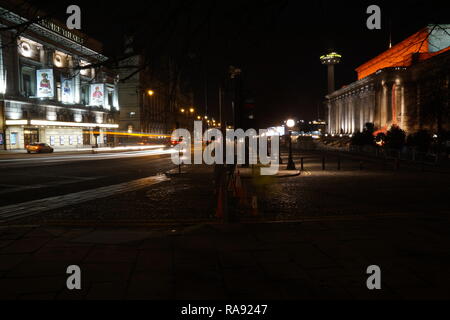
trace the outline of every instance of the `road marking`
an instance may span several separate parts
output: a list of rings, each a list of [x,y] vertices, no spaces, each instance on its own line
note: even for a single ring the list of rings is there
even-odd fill
[[[171,150],[153,150],[149,151],[130,152],[112,153],[87,154],[79,155],[63,155],[59,156],[37,157],[33,157],[5,159],[0,159],[0,163],[11,163],[15,164],[19,162],[46,162],[50,163],[63,162],[73,161],[92,160],[97,160],[116,159],[132,157],[145,157],[151,155],[168,155],[174,152]]]
[[[166,181],[171,180],[165,175],[157,175],[128,182],[102,187],[64,195],[35,200],[17,204],[0,207],[0,219],[4,221],[8,221],[21,218],[25,216],[33,215],[44,212],[93,200],[109,197],[117,194],[131,192],[137,190]]]
[[[0,190],[0,194],[4,194],[18,192],[26,190],[57,187],[57,186],[78,183],[83,182],[90,181],[102,178],[103,177],[56,177],[61,179],[65,179],[67,180],[51,181],[43,184],[25,185],[7,185],[5,190]],[[41,177],[52,177],[50,176],[45,176],[41,175]],[[0,187],[5,187],[5,185],[0,185]],[[36,175],[33,176],[36,177]]]

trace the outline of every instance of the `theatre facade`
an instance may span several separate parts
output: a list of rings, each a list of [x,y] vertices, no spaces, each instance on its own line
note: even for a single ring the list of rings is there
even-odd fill
[[[358,131],[363,131],[366,123],[373,123],[377,132],[385,132],[395,125],[410,133],[423,129],[436,133],[446,130],[450,130],[449,107],[450,49],[450,25],[430,25],[357,68],[358,80],[332,93],[327,96],[328,114],[328,133],[333,134],[346,134],[350,135]]]
[[[28,23],[34,17],[26,17],[8,8],[2,3],[0,10],[0,22],[2,29],[0,36],[0,148],[8,150],[24,149],[27,144],[35,142],[44,142],[56,149],[67,149],[109,144],[113,142],[113,135],[108,133],[117,129],[118,125],[115,119],[119,110],[117,83],[119,77],[102,67],[92,68],[107,59],[101,53],[101,44],[79,32],[67,30],[63,25],[50,21],[37,19],[35,23],[30,23],[24,31],[14,26]]]

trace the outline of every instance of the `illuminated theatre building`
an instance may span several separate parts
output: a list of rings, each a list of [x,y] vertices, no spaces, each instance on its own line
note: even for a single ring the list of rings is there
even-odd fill
[[[71,148],[78,148],[109,143],[113,141],[113,135],[105,134],[118,128],[113,116],[119,111],[117,88],[117,77],[102,68],[90,68],[80,69],[79,66],[87,66],[107,60],[99,53],[102,45],[78,32],[70,31],[52,22],[42,20],[27,27],[25,32],[19,34],[13,29],[0,32],[0,138],[1,148],[9,150],[22,149],[28,144],[34,142],[44,142],[56,149]],[[27,21],[27,19],[0,7],[0,22],[4,30],[9,26],[16,26]]]
[[[352,134],[358,131],[363,131],[366,123],[373,123],[378,132],[385,132],[395,125],[410,133],[425,129],[435,132],[450,129],[449,106],[450,42],[450,25],[433,25],[423,29],[357,68],[358,80],[351,84],[331,93],[327,96],[328,112],[328,133],[333,134]]]

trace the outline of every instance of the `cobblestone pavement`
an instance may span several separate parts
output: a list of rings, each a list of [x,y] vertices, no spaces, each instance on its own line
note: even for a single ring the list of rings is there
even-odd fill
[[[444,194],[450,194],[449,174],[433,172],[422,172],[417,168],[402,168],[396,171],[392,163],[372,162],[366,161],[361,165],[359,159],[347,158],[341,158],[341,169],[338,170],[337,159],[335,155],[328,155],[326,159],[326,170],[322,170],[322,159],[319,153],[303,153],[296,156],[297,167],[300,168],[300,157],[304,157],[304,171],[301,176],[283,179],[259,178],[253,182],[253,189],[257,191],[260,199],[260,214],[271,219],[295,219],[309,217],[329,216],[402,214],[407,215],[418,213],[437,213],[450,214],[448,202]]]
[[[52,223],[77,224],[82,223],[86,225],[112,223],[116,225],[147,223],[156,221],[189,220],[215,220],[216,197],[214,191],[213,167],[205,166],[185,168],[181,175],[175,170],[164,175],[141,179],[121,184],[55,197],[58,201],[44,201],[48,207],[37,215],[33,215],[13,222],[23,224],[47,224]],[[29,210],[33,210],[33,206],[22,206]],[[69,203],[73,200],[74,204]]]
[[[4,299],[305,299],[450,299],[448,270],[450,266],[449,233],[450,221],[444,193],[448,194],[447,176],[407,171],[396,172],[367,164],[361,171],[358,161],[345,160],[340,171],[331,168],[323,171],[317,154],[304,154],[306,171],[298,177],[258,180],[249,185],[260,195],[260,217],[275,220],[291,219],[296,221],[280,223],[249,223],[222,225],[214,218],[215,200],[212,168],[202,167],[185,168],[182,175],[169,175],[171,180],[128,193],[57,209],[15,221],[15,225],[0,225],[0,297]],[[79,265],[82,271],[82,291],[66,290],[66,270],[69,265]],[[379,265],[382,272],[382,291],[367,290],[367,268],[372,265]],[[131,221],[135,227],[126,227]]]
[[[108,197],[126,192],[142,189],[151,185],[157,184],[168,180],[165,175],[158,175],[128,182],[94,189],[89,189],[84,191],[58,196],[41,199],[12,205],[0,207],[0,220],[8,221],[26,216],[34,215],[48,211],[76,205],[85,202]]]
[[[191,227],[178,227],[130,229],[80,228],[10,227],[0,229],[0,298],[5,299],[244,299],[450,299],[448,270],[450,265],[448,218],[395,218],[391,217],[341,221],[329,219],[299,223],[228,225],[199,225]],[[70,292],[66,287],[66,270],[69,265],[79,265],[82,271],[82,290]],[[382,272],[382,291],[369,291],[366,286],[366,268],[371,265],[379,265]]]

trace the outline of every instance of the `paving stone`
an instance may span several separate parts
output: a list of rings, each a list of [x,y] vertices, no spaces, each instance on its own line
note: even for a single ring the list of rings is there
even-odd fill
[[[33,259],[41,261],[51,261],[66,262],[72,264],[79,264],[86,256],[89,252],[91,248],[88,246],[81,246],[59,247],[49,246],[45,245],[45,246],[33,254]]]
[[[253,267],[256,268],[258,262],[254,258],[251,251],[242,251],[230,252],[221,252],[219,258],[221,267],[226,269],[231,268]]]
[[[0,234],[0,239],[3,240],[16,240],[23,237],[28,233],[35,229],[36,228],[19,227],[21,228],[14,228],[0,229],[1,233]]]
[[[67,276],[66,270],[72,263],[65,263],[61,261],[47,261],[35,260],[34,257],[29,257],[13,269],[7,273],[7,277],[40,277],[63,276]]]
[[[148,232],[130,231],[110,230],[106,231],[102,230],[96,230],[89,233],[84,234],[72,239],[71,242],[82,243],[103,244],[110,245],[128,243],[135,241],[143,240],[149,237],[152,234]]]
[[[57,292],[53,292],[49,293],[45,293],[27,294],[23,294],[19,295],[18,300],[30,300],[34,301],[45,300],[43,301],[53,300],[56,298],[57,294]]]
[[[291,248],[289,248],[296,262],[302,266],[306,268],[316,268],[325,267],[336,266],[337,263],[330,257],[326,255],[322,252],[316,247],[312,245],[306,244],[300,244],[296,246]]]
[[[289,282],[289,280],[296,280],[301,279],[305,280],[309,277],[304,270],[294,263],[277,264],[263,263],[262,267],[267,278],[271,280],[278,281]]]
[[[174,254],[174,266],[181,265],[195,265],[200,268],[210,269],[214,269],[218,266],[219,260],[218,255],[214,253],[206,253],[194,251],[181,250],[177,250]]]
[[[15,241],[7,247],[0,249],[0,254],[11,253],[32,253],[37,251],[46,244],[49,240],[48,238],[29,238],[25,239],[20,239]]]
[[[136,248],[115,246],[95,246],[88,254],[83,261],[83,263],[104,263],[123,262],[134,263],[137,256],[138,252]]]
[[[110,282],[105,283],[93,283],[91,286],[86,298],[88,300],[120,300],[124,299],[125,293],[125,288],[126,286],[122,283]]]
[[[198,300],[202,301],[217,300],[224,300],[228,298],[226,291],[221,282],[199,282],[195,279],[183,278],[176,281],[175,286],[175,295],[174,299],[179,300]]]
[[[139,251],[134,271],[138,272],[151,271],[157,270],[164,271],[170,271],[173,267],[173,256],[172,252],[169,252],[161,250],[141,250]]]
[[[8,271],[12,269],[18,265],[28,257],[29,257],[29,254],[19,254],[13,253],[15,254],[0,254],[0,271]]]
[[[150,238],[143,241],[138,245],[138,249],[146,250],[147,249],[151,250],[155,249],[160,250],[171,250],[173,246],[173,239],[170,237],[165,236],[167,237],[160,237]]]
[[[258,262],[260,263],[264,263],[275,264],[275,263],[282,264],[287,264],[294,261],[293,255],[291,252],[287,252],[283,250],[276,250],[278,251],[270,250],[264,250],[259,251],[253,251],[253,255]]]
[[[14,242],[14,240],[0,240],[0,249],[4,248],[5,247],[6,247]]]
[[[126,294],[126,299],[151,300],[149,299],[162,300],[166,300],[173,297],[174,287],[174,277],[167,273],[153,272],[146,272],[144,273],[138,272],[132,274]]]
[[[123,282],[128,281],[132,273],[133,267],[133,263],[114,262],[109,264],[105,263],[82,263],[78,266],[81,268],[82,278],[89,283],[108,282]]]
[[[44,277],[22,278],[6,278],[0,279],[0,285],[2,296],[17,296],[21,294],[41,293],[56,292],[63,289],[66,285],[66,277],[50,276],[52,277]]]

